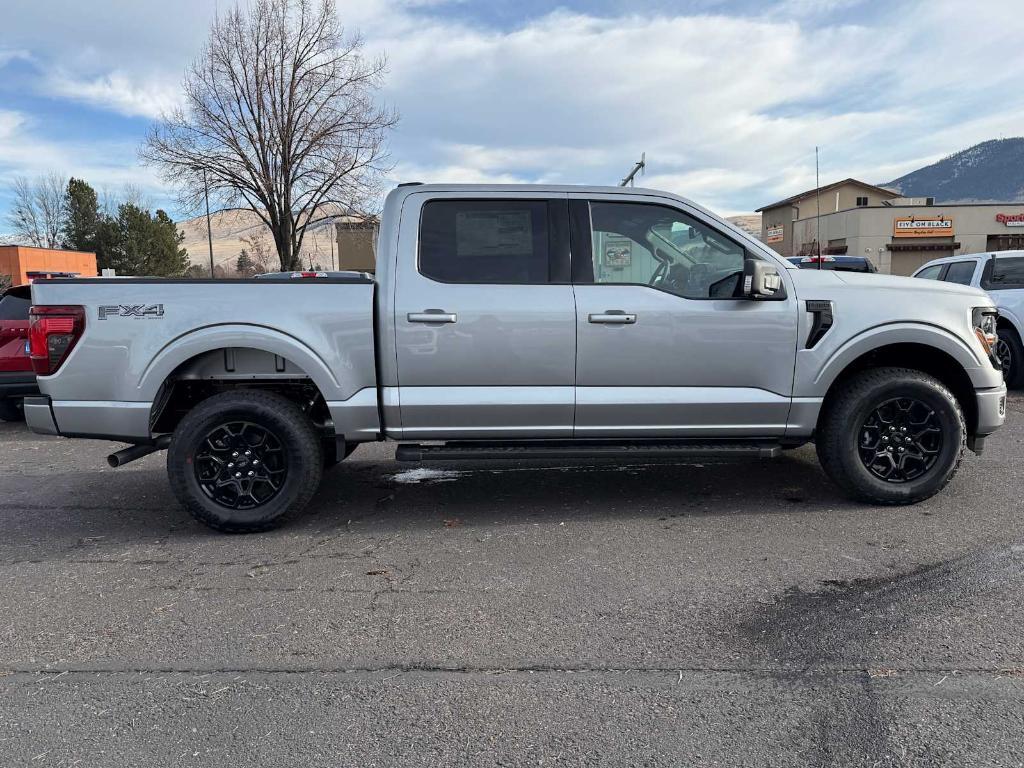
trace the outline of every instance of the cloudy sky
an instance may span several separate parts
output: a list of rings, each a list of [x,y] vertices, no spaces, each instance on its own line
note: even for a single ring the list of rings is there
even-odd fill
[[[823,182],[850,175],[879,183],[985,139],[1024,134],[1024,19],[1019,0],[675,0],[564,0],[338,0],[339,15],[349,28],[361,30],[371,51],[387,53],[390,71],[382,98],[402,115],[390,144],[394,180],[617,183],[644,151],[650,164],[642,185],[679,192],[725,214],[745,212],[814,184],[814,145],[821,145]],[[0,35],[0,232],[5,230],[11,178],[51,171],[80,176],[114,193],[129,182],[176,213],[172,192],[137,161],[137,146],[152,120],[179,100],[182,72],[201,47],[216,6],[214,0],[14,0],[6,5]]]

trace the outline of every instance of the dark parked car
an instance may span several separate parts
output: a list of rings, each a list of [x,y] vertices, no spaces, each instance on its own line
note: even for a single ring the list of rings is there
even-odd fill
[[[30,295],[30,285],[12,287],[0,295],[0,420],[15,421],[24,419],[22,401],[25,395],[38,395],[36,379],[28,352]]]
[[[870,273],[877,273],[877,268],[867,257],[822,255],[821,257],[815,256],[793,257],[787,259],[801,269],[818,269],[853,272]]]

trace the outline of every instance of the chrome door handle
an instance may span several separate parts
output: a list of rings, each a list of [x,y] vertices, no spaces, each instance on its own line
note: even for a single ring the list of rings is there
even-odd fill
[[[588,322],[598,324],[634,324],[637,318],[636,314],[621,312],[623,311],[614,310],[603,313],[591,314],[588,315]]]
[[[407,320],[411,323],[457,323],[457,313],[447,313],[442,310],[435,309],[432,309],[421,312],[407,314]]]

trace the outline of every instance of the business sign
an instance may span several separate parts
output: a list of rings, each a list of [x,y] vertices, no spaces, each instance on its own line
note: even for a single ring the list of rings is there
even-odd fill
[[[952,218],[939,217],[933,218],[899,217],[894,219],[894,225],[893,236],[906,238],[923,237],[941,237],[954,235],[954,227]]]
[[[784,238],[784,227],[780,225],[781,226],[771,226],[766,229],[766,242],[770,244],[775,243],[783,242]]]
[[[998,213],[995,218],[997,222],[1001,223],[1008,227],[1024,227],[1024,213],[1016,214],[1010,214]]]

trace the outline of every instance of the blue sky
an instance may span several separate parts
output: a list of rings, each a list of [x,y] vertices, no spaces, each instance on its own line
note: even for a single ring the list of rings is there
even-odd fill
[[[338,0],[339,15],[349,28],[362,30],[369,52],[387,54],[390,68],[382,98],[402,114],[390,144],[394,180],[616,183],[644,151],[650,164],[641,184],[681,193],[725,214],[745,212],[814,184],[814,145],[821,145],[823,182],[850,175],[880,183],[984,139],[1024,134],[1024,46],[1019,45],[1024,26],[1019,0],[903,0],[746,0],[567,0],[559,4],[527,0]],[[115,197],[129,183],[180,217],[173,191],[137,161],[138,144],[155,117],[179,101],[181,75],[202,44],[216,6],[211,0],[107,0],[95,4],[74,0],[16,0],[0,30],[0,232],[5,231],[11,179],[50,171],[81,176]]]

